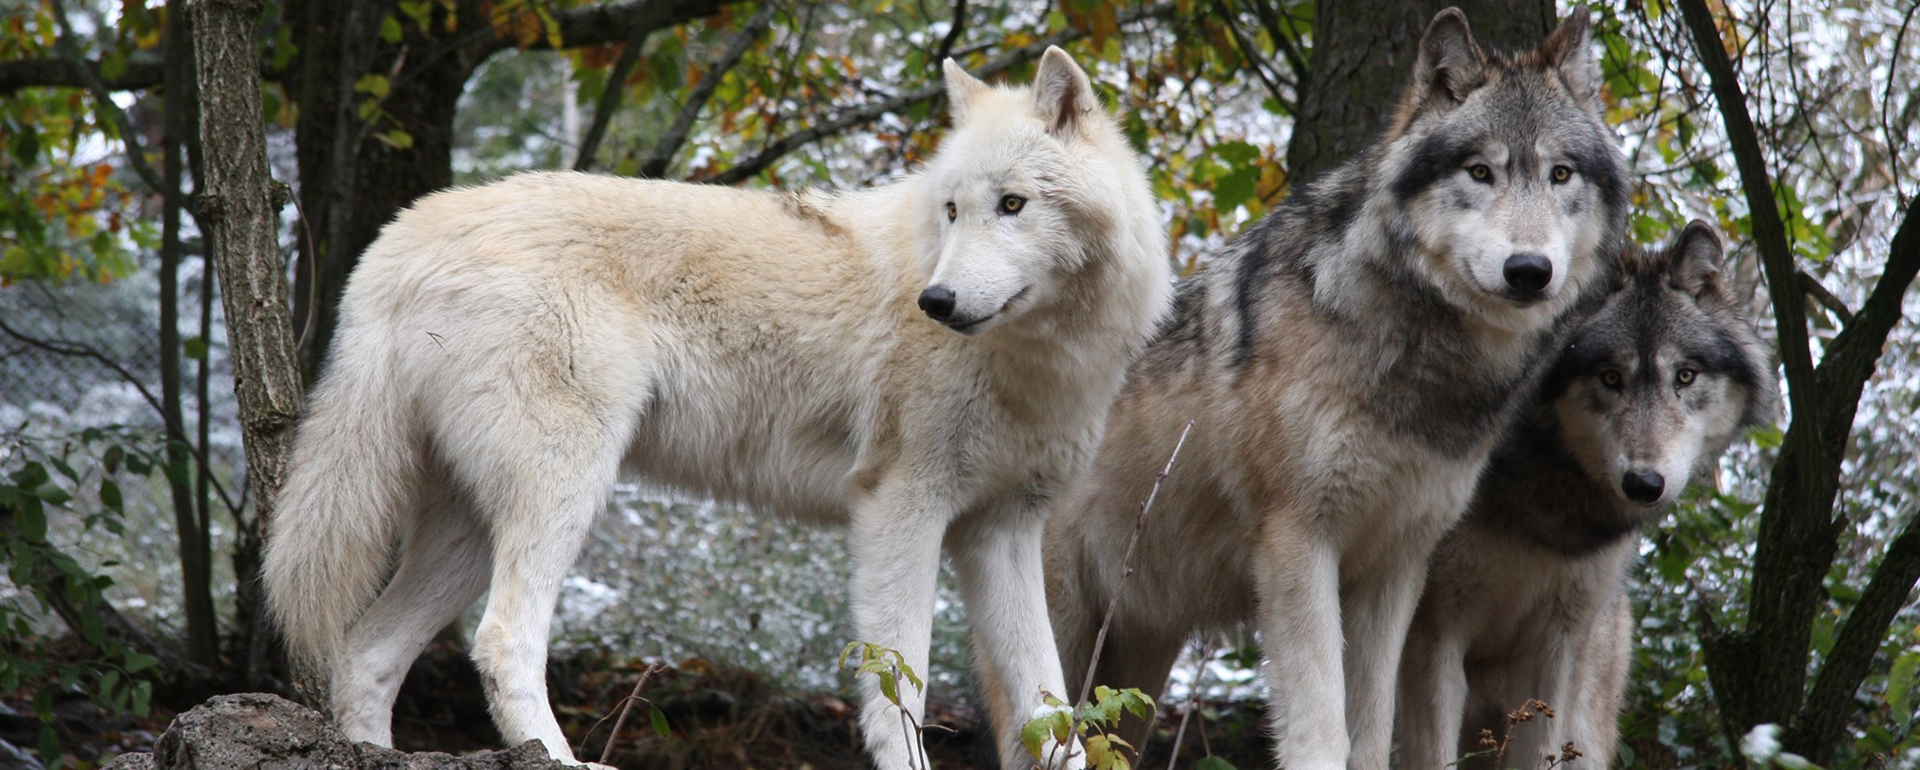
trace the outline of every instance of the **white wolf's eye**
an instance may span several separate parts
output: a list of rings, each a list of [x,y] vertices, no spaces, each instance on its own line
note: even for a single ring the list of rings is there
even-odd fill
[[[1490,182],[1492,173],[1490,167],[1485,164],[1476,164],[1469,167],[1468,170],[1471,178],[1477,181],[1486,182]]]
[[[1618,371],[1608,370],[1601,374],[1601,383],[1610,389],[1617,390],[1621,389],[1623,382],[1622,376]]]
[[[1675,375],[1676,386],[1684,388],[1692,384],[1695,380],[1697,375],[1697,371],[1691,368],[1680,368]]]
[[[950,201],[945,204],[946,214],[950,222],[955,221],[957,217],[957,207],[955,203]]]
[[[1573,171],[1570,167],[1562,165],[1556,165],[1551,172],[1551,180],[1558,185],[1569,181],[1572,175]]]
[[[1005,195],[1000,201],[999,208],[1001,213],[1009,215],[1018,214],[1024,206],[1026,198],[1016,195]]]

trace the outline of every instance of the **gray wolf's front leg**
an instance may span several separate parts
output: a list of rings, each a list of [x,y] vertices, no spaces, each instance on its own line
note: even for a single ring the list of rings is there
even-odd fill
[[[1339,588],[1339,553],[1323,539],[1288,526],[1289,511],[1277,511],[1268,515],[1269,530],[1262,533],[1255,560],[1262,644],[1266,654],[1265,676],[1271,692],[1277,766],[1293,770],[1340,770],[1348,765],[1349,741],[1345,720]]]
[[[1425,579],[1428,548],[1403,550],[1413,554],[1410,558],[1383,559],[1380,571],[1357,582],[1344,600],[1345,669],[1347,729],[1353,746],[1348,766],[1356,770],[1387,770],[1391,744],[1395,689],[1402,652]]]

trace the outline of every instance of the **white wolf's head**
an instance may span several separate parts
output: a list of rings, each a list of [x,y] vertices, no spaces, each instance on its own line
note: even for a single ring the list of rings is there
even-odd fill
[[[1132,226],[1114,219],[1139,207],[1125,198],[1145,186],[1127,176],[1142,177],[1136,160],[1100,104],[1085,73],[1064,51],[1051,47],[1042,56],[1032,88],[988,86],[948,59],[945,64],[946,87],[954,128],[922,174],[916,219],[921,264],[931,274],[918,302],[929,317],[963,334],[976,335],[1053,300],[1064,279],[1085,267],[1093,235]],[[1118,157],[1134,168],[1116,166]]]
[[[1709,224],[1694,220],[1663,253],[1629,249],[1622,258],[1621,280],[1601,308],[1576,326],[1544,389],[1564,444],[1591,477],[1623,499],[1649,508],[1672,503],[1695,473],[1706,470],[1740,430],[1761,420],[1773,397],[1767,346],[1757,337],[1720,271],[1722,245]]]
[[[1459,11],[1450,9],[1435,17],[1422,38],[1414,73],[1389,132],[1388,185],[1421,252],[1420,267],[1454,302],[1505,328],[1539,328],[1559,314],[1591,276],[1600,274],[1601,255],[1616,253],[1626,217],[1626,174],[1614,137],[1601,118],[1598,100],[1599,75],[1588,45],[1586,12],[1574,13],[1536,49],[1511,58],[1479,48]]]

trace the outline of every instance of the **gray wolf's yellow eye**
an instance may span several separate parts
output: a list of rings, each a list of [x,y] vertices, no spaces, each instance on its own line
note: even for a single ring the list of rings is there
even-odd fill
[[[955,203],[950,201],[945,204],[946,213],[947,217],[950,222],[954,221],[957,217],[957,208]]]
[[[1622,375],[1617,371],[1610,370],[1602,373],[1601,378],[1602,384],[1611,389],[1617,390],[1621,389],[1623,382]]]
[[[1685,387],[1691,385],[1695,380],[1697,375],[1697,371],[1691,368],[1680,368],[1675,375],[1675,381],[1678,387]]]
[[[1024,206],[1026,199],[1017,195],[1006,195],[1000,200],[999,207],[1002,214],[1010,215],[1019,213]]]
[[[1492,173],[1490,167],[1485,164],[1476,164],[1467,168],[1472,179],[1483,182],[1490,182]]]
[[[1558,184],[1565,183],[1570,180],[1573,172],[1569,166],[1559,165],[1553,168],[1551,172],[1551,178],[1554,183]]]

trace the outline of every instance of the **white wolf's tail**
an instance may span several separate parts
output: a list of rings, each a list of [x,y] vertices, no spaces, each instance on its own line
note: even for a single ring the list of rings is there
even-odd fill
[[[388,569],[396,529],[420,472],[411,395],[397,387],[393,354],[382,335],[356,335],[343,328],[339,343],[325,377],[312,393],[308,411],[295,437],[288,473],[269,527],[262,571],[269,607],[295,661],[327,669],[340,655],[346,629],[375,596]]]

